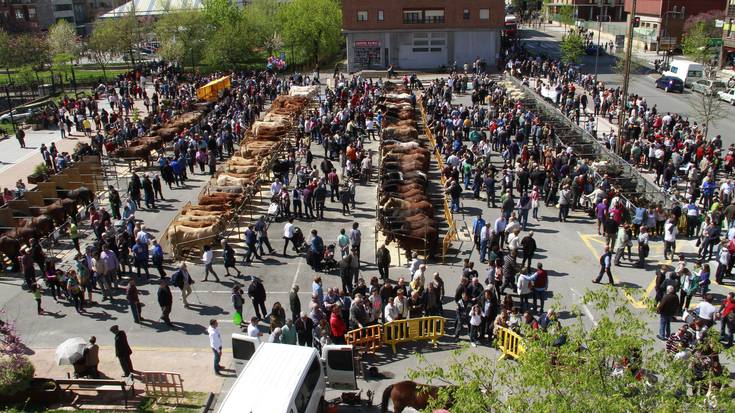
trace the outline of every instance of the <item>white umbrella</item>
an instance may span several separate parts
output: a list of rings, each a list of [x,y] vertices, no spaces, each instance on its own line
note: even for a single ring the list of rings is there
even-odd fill
[[[58,365],[72,365],[83,357],[83,354],[87,343],[83,338],[77,337],[68,339],[61,344],[56,348],[55,357]]]

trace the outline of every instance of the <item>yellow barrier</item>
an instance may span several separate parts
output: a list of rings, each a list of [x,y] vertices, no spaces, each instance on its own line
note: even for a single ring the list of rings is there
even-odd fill
[[[449,230],[442,240],[442,264],[446,263],[445,262],[445,258],[452,241],[453,241],[457,234],[456,226],[454,223],[450,223]]]
[[[225,76],[212,81],[201,87],[197,89],[197,96],[199,99],[208,101],[212,102],[218,100],[218,92],[231,86],[231,76]]]
[[[521,336],[509,329],[502,327],[496,327],[497,344],[503,354],[501,355],[500,359],[506,358],[509,356],[516,359],[520,357],[525,351],[525,349],[523,345]]]
[[[346,342],[354,347],[359,349],[363,352],[375,353],[382,346],[383,340],[383,329],[381,325],[375,325],[349,331],[345,336]]]
[[[426,340],[431,340],[436,348],[438,339],[444,335],[445,318],[436,316],[425,317],[412,319],[397,320],[383,325],[384,331],[383,340],[385,344],[390,344],[395,354],[396,350],[396,344],[413,341]]]

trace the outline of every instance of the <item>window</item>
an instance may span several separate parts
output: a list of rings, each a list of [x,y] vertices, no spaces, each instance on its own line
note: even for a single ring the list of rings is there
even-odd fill
[[[427,52],[430,50],[427,48],[412,48],[413,52]]]
[[[304,413],[306,410],[313,393],[322,374],[321,370],[320,359],[315,358],[310,366],[306,376],[298,392],[295,397],[295,403],[299,413]]]
[[[353,371],[353,356],[351,351],[331,351],[327,353],[327,364],[330,368],[334,370],[347,371]]]
[[[25,20],[25,14],[24,14],[22,9],[15,9],[15,16],[16,20]]]
[[[380,21],[384,21],[384,11],[382,10],[378,10],[377,15],[377,20]]]
[[[368,21],[368,12],[363,10],[357,12],[357,21]]]
[[[443,23],[444,21],[444,10],[427,10],[424,12],[425,18],[425,22],[428,23]]]
[[[67,11],[71,11],[72,9],[72,4],[59,4],[54,6],[54,11],[58,12]]]
[[[420,10],[404,10],[403,13],[403,22],[408,24],[423,23],[423,19],[422,14],[424,13]]]
[[[479,19],[482,20],[488,20],[490,14],[489,9],[485,8],[479,10]]]
[[[29,20],[35,20],[36,18],[36,8],[34,7],[30,7],[29,6],[28,11]]]
[[[465,20],[469,20],[470,18],[470,13],[469,9],[464,9],[463,12],[463,19]]]

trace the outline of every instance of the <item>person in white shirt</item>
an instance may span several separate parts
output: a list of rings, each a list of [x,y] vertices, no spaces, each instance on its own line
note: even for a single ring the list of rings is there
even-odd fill
[[[479,305],[475,304],[471,309],[470,314],[470,338],[472,348],[477,346],[476,342],[478,341],[481,334],[482,314],[481,310]]]
[[[720,249],[718,255],[718,265],[716,271],[716,280],[718,284],[722,284],[724,276],[729,274],[727,271],[731,256],[730,252],[728,248],[729,240],[723,240],[720,244]]]
[[[520,235],[520,229],[516,229],[512,231],[514,232],[509,232],[508,239],[508,246],[509,252],[513,252],[514,250],[517,254],[517,252],[520,246],[520,243],[521,239],[519,233]]]
[[[394,304],[394,298],[390,297],[385,307],[384,312],[384,323],[388,323],[399,319],[400,314],[398,310]]]
[[[205,275],[204,282],[208,281],[208,276],[210,272],[215,278],[218,283],[220,280],[218,276],[214,271],[212,267],[213,265],[213,252],[210,245],[205,245],[203,249],[202,260],[205,267]]]
[[[415,252],[413,252],[412,257],[412,261],[410,262],[409,269],[410,275],[413,276],[420,266],[424,264],[424,261],[417,256],[419,255]]]
[[[150,238],[151,238],[149,234],[145,231],[146,226],[142,224],[140,229],[141,230],[137,232],[136,237],[136,242],[139,243],[149,244]]]
[[[524,312],[528,309],[530,309],[529,305],[529,301],[532,296],[533,291],[531,285],[532,280],[532,276],[528,274],[528,270],[526,267],[520,274],[517,281],[517,290],[520,297],[521,303],[521,312]]]
[[[673,218],[669,218],[664,225],[664,259],[668,259],[668,253],[671,252],[672,259],[676,253],[676,238],[678,234],[678,230],[677,226],[674,221]]]
[[[404,294],[403,290],[398,290],[398,293],[394,300],[394,306],[395,306],[399,316],[399,319],[407,319],[409,314],[409,307],[407,298]]]
[[[258,339],[260,342],[260,338],[263,334],[260,330],[258,326],[258,318],[256,317],[252,317],[248,326],[247,331],[248,336],[251,337]]]
[[[297,250],[293,240],[294,234],[294,229],[293,218],[289,218],[287,223],[284,226],[283,234],[284,244],[283,251],[283,255],[286,256],[286,252],[289,241],[291,242],[294,250]]]
[[[211,319],[209,323],[207,330],[209,337],[210,346],[213,352],[214,356],[214,371],[216,375],[221,375],[220,370],[224,368],[219,364],[221,359],[222,351],[222,341],[220,333],[218,329],[218,323],[216,319]]]
[[[276,180],[276,181],[272,183],[271,188],[271,195],[274,196],[279,195],[281,191],[282,187],[282,182],[281,184],[280,180]]]
[[[695,312],[698,318],[704,321],[704,326],[697,333],[699,339],[700,334],[703,336],[709,328],[713,325],[715,312],[717,314],[717,308],[711,304],[713,298],[711,294],[705,294],[704,300],[697,305],[693,311]]]
[[[422,290],[425,283],[425,272],[427,268],[426,264],[422,264],[417,271],[414,272],[411,285],[411,288],[415,290]]]

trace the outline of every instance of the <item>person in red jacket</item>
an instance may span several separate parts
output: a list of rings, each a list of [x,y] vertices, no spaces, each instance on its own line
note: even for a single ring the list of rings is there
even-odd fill
[[[345,344],[345,335],[347,331],[346,325],[341,315],[341,310],[340,306],[333,306],[332,313],[330,319],[330,327],[332,335],[332,341],[336,344]]]
[[[726,347],[730,348],[733,344],[733,338],[735,327],[735,292],[730,292],[721,305],[720,310],[721,327],[720,332],[720,340],[727,339]],[[727,335],[725,329],[725,328],[727,328]]]

